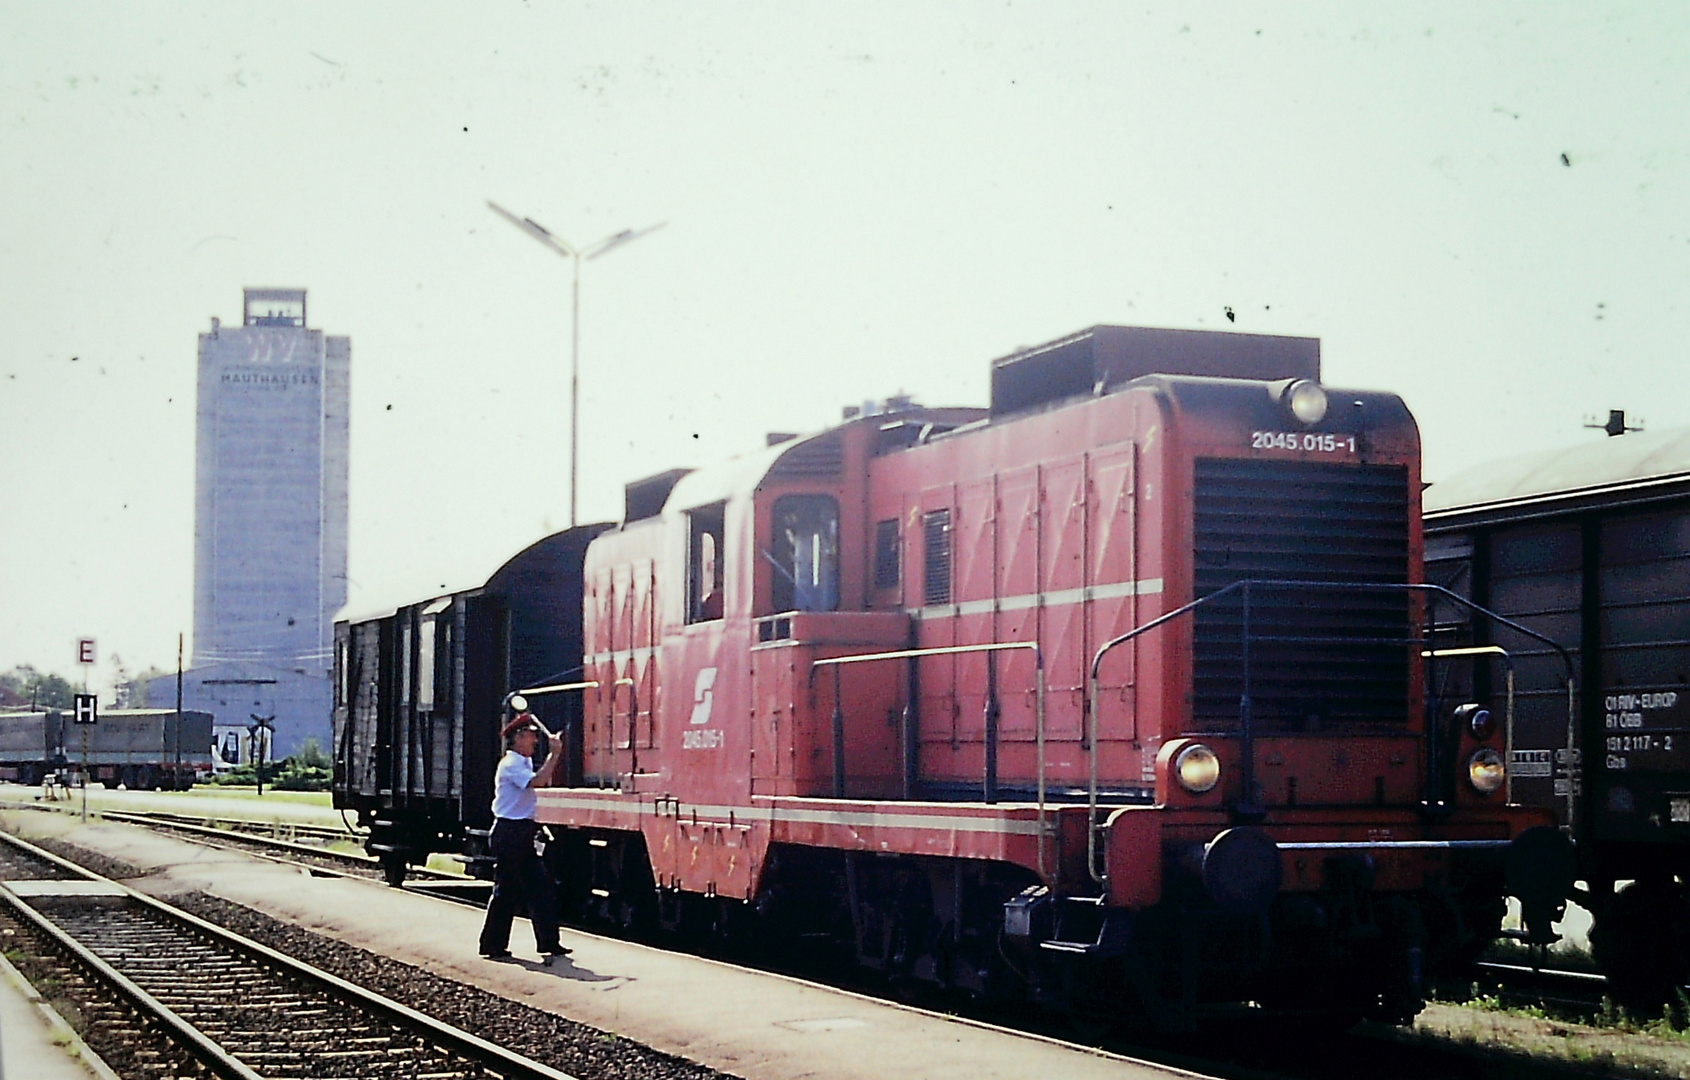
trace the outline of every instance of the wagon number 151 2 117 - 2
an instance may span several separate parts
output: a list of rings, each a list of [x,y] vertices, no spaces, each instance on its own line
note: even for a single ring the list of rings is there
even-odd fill
[[[1308,433],[1261,431],[1253,431],[1251,437],[1251,449],[1340,453],[1355,453],[1355,439],[1354,435],[1342,436],[1330,433]]]

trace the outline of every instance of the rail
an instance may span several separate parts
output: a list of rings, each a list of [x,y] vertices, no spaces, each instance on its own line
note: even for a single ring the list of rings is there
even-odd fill
[[[987,661],[987,695],[984,710],[985,727],[982,796],[985,803],[996,804],[998,795],[997,758],[1001,709],[997,692],[996,654],[1011,651],[1030,651],[1034,655],[1035,675],[1038,835],[1038,863],[1041,876],[1050,879],[1046,858],[1047,836],[1046,730],[1045,717],[1046,676],[1042,651],[1036,642],[1002,642],[910,649],[818,659],[812,662],[809,675],[812,686],[817,668],[833,668],[833,793],[835,798],[845,797],[845,719],[841,686],[841,669],[846,665],[907,659],[914,663],[927,656],[985,653]],[[905,724],[905,793],[909,797],[914,779],[910,765],[919,732]],[[911,680],[912,696],[906,707],[906,715],[914,715],[913,680]]]
[[[0,904],[42,937],[53,942],[147,1016],[166,1027],[172,1039],[214,1075],[232,1080],[259,1080],[260,1074],[236,1056],[253,1056],[252,1032],[244,1032],[246,1049],[231,1049],[231,1032],[223,1025],[213,1028],[202,1018],[220,1008],[231,989],[228,972],[216,964],[201,973],[198,960],[185,960],[170,971],[181,979],[158,980],[159,958],[171,954],[179,942],[193,942],[193,958],[210,951],[245,961],[257,975],[284,988],[290,1007],[268,1015],[262,1032],[268,1039],[280,1034],[290,1042],[283,1052],[316,1067],[316,1054],[345,1051],[344,1043],[324,1046],[323,1009],[307,997],[355,1010],[354,1019],[369,1018],[389,1026],[379,1037],[416,1051],[411,1068],[445,1075],[497,1075],[516,1080],[574,1080],[564,1073],[116,882],[104,878],[10,834],[0,834],[0,841],[82,879],[99,883],[136,913],[131,925],[125,927],[121,908],[107,908],[99,917],[72,925],[37,908],[10,888],[0,888]],[[204,987],[182,986],[192,979],[203,979]],[[253,993],[254,985],[235,986],[244,995]],[[157,928],[144,942],[135,935]]]
[[[1230,594],[1241,594],[1243,600],[1240,632],[1243,682],[1240,698],[1239,737],[1242,801],[1234,810],[1246,816],[1260,811],[1255,805],[1254,732],[1251,695],[1251,589],[1325,589],[1352,592],[1388,592],[1436,594],[1509,629],[1547,645],[1559,655],[1565,669],[1568,694],[1567,795],[1567,826],[1573,828],[1574,801],[1571,771],[1575,760],[1576,694],[1573,663],[1567,650],[1551,639],[1442,587],[1427,583],[1367,583],[1289,579],[1243,579],[1187,603],[1104,643],[1095,653],[1090,666],[1087,738],[1089,765],[1087,870],[1094,881],[1103,885],[1107,876],[1097,865],[1097,842],[1100,826],[1097,820],[1098,792],[1099,673],[1105,656],[1116,648]],[[1394,639],[1351,639],[1353,643],[1399,643]],[[1261,641],[1329,640],[1262,636]],[[1420,637],[1400,641],[1404,647],[1420,643]],[[1505,772],[1512,768],[1512,760],[1505,762]],[[1433,737],[1432,727],[1428,725],[1428,739]]]

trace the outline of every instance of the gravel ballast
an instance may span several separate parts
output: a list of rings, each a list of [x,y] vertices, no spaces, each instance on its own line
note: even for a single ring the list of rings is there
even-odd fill
[[[471,986],[443,978],[418,967],[333,940],[221,899],[197,893],[169,898],[171,903],[196,915],[497,1044],[585,1080],[732,1080],[730,1075],[658,1051],[596,1028],[538,1010]]]

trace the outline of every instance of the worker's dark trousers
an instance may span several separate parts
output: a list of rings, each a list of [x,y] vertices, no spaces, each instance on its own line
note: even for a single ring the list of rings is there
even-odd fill
[[[556,887],[534,848],[534,838],[539,828],[533,820],[496,818],[489,845],[495,858],[495,885],[480,938],[479,952],[485,955],[508,950],[513,916],[526,909],[532,924],[537,951],[543,954],[559,951],[559,934],[556,910]]]

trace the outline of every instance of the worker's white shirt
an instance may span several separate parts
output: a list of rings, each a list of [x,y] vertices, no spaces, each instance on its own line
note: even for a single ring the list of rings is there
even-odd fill
[[[532,819],[536,816],[537,800],[534,789],[529,786],[536,773],[532,759],[512,749],[506,751],[497,768],[495,778],[495,790],[492,808],[494,817],[508,819]]]

